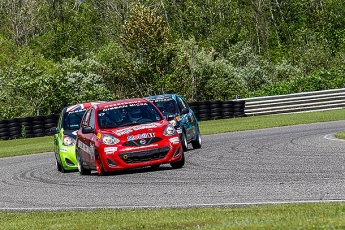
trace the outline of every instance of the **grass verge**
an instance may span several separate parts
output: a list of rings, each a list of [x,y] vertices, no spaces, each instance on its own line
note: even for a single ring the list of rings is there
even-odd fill
[[[163,230],[180,229],[290,229],[345,229],[345,203],[308,203],[306,204],[291,204],[269,205],[226,208],[198,208],[176,209],[155,209],[123,210],[105,209],[84,211],[36,212],[0,212],[1,227],[8,230],[15,229],[52,229],[56,230],[61,229],[72,229],[76,230],[93,229],[103,230],[108,229],[159,229]]]
[[[287,204],[221,208],[160,209],[119,210],[109,209],[104,209],[84,211],[18,212],[0,212],[1,228],[6,229],[100,229],[213,229],[345,229],[345,203],[341,202],[329,203]],[[260,116],[247,117],[199,122],[202,135],[284,126],[340,120],[345,120],[345,109],[328,111],[282,115]],[[53,151],[53,139],[50,135],[46,137],[0,141],[0,157],[5,157]],[[339,138],[345,138],[345,132],[341,132],[335,135]]]
[[[291,114],[282,114],[262,116],[257,116],[243,117],[227,119],[214,120],[204,121],[200,122],[200,129],[202,134],[212,134],[238,131],[259,129],[266,128],[286,126],[302,124],[307,124],[319,122],[323,122],[341,120],[345,120],[345,109],[340,109],[338,110],[334,110],[315,112],[311,112]]]
[[[3,157],[7,157],[23,155],[33,154],[37,153],[50,152],[54,151],[53,141],[53,137],[51,136],[43,136],[45,137],[27,138],[21,139],[5,140],[7,141],[1,140],[0,143],[0,158]]]

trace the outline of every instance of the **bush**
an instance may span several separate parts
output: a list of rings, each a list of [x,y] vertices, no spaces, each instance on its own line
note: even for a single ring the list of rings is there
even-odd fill
[[[318,71],[308,76],[303,77],[297,76],[285,81],[275,83],[267,86],[262,89],[254,91],[253,93],[249,93],[246,97],[266,96],[275,95],[279,95],[295,93],[304,92],[324,90],[340,88],[345,88],[345,66],[341,66],[341,67],[328,70],[324,70]]]

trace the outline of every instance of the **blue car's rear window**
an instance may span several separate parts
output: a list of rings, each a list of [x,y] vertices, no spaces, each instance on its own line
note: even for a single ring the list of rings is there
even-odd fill
[[[173,114],[177,113],[177,107],[175,101],[171,99],[160,99],[152,101],[156,106],[164,115]]]

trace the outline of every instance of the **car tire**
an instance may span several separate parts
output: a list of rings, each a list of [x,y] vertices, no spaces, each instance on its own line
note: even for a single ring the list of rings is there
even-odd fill
[[[63,171],[62,170],[62,167],[60,163],[56,160],[56,167],[59,172]]]
[[[60,157],[60,162],[56,159],[56,162],[57,170],[62,173],[65,173],[66,171],[61,163],[59,163],[61,162],[61,158]]]
[[[202,142],[200,132],[198,132],[196,139],[197,140],[192,141],[192,145],[193,149],[197,149],[201,148]]]
[[[103,163],[101,159],[97,153],[95,153],[95,155],[96,161],[95,159],[96,169],[97,171],[100,176],[105,176],[107,174],[104,169]]]
[[[61,163],[61,171],[62,173],[66,173],[67,171]]]
[[[78,152],[76,152],[77,163],[78,165],[78,170],[81,176],[82,175],[89,175],[91,174],[91,170],[89,169],[87,169],[83,167],[83,163],[81,158]]]
[[[183,167],[185,163],[185,159],[184,152],[182,152],[182,157],[180,161],[176,162],[170,163],[171,167],[175,169],[181,168]]]
[[[181,138],[181,143],[183,150],[184,151],[188,151],[188,143],[185,132],[183,131],[180,138]]]

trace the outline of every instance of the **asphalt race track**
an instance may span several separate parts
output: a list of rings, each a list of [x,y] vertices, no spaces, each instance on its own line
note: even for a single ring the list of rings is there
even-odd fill
[[[77,172],[61,173],[56,170],[54,154],[48,153],[0,159],[0,210],[55,210],[101,208],[140,208],[163,207],[201,207],[272,203],[330,201],[336,201],[345,200],[345,179],[344,175],[345,151],[345,141],[335,139],[332,134],[345,130],[345,121],[330,122],[230,133],[203,136],[203,145],[201,149],[187,151],[185,168],[179,169],[173,169],[168,165],[162,165],[157,171],[147,168],[132,170],[102,177],[93,172],[92,176],[82,176]]]

